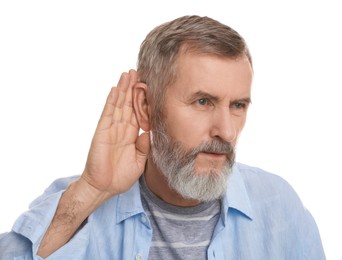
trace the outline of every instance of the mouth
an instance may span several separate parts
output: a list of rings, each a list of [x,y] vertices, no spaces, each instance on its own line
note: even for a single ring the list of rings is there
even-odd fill
[[[215,158],[219,158],[226,157],[226,154],[225,153],[209,152],[203,152],[201,153],[207,156],[209,156]]]

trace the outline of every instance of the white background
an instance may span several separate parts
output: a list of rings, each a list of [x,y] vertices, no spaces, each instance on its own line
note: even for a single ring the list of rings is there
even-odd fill
[[[341,73],[342,48],[341,31],[342,17],[336,1],[329,0],[313,1],[262,1],[215,1],[211,0],[153,1],[67,1],[21,1],[0,1],[0,216],[0,233],[8,231],[19,214],[27,209],[29,203],[42,192],[56,178],[82,173],[92,135],[110,87],[116,84],[121,72],[135,67],[140,43],[153,27],[182,15],[191,14],[207,15],[231,26],[243,35],[249,44],[254,60],[255,78],[253,88],[253,102],[245,130],[241,137],[238,149],[238,160],[275,173],[283,177],[293,186],[315,218],[320,230],[327,259],[342,259],[341,246],[342,220],[341,205],[342,191],[339,177],[342,173],[340,160],[342,141],[340,90],[342,86]]]

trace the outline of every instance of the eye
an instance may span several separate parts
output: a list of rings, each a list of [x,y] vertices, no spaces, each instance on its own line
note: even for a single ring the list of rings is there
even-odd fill
[[[237,101],[231,104],[231,108],[237,110],[246,110],[248,106],[248,103],[241,101]]]
[[[243,102],[236,102],[234,103],[233,104],[233,108],[238,109],[245,109],[247,105]]]
[[[196,101],[198,104],[203,106],[208,104],[209,103],[208,99],[202,98],[203,99],[199,99]]]

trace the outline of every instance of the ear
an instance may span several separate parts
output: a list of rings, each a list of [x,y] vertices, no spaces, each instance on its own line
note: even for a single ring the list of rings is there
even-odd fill
[[[136,83],[133,89],[133,103],[135,115],[140,128],[146,132],[151,130],[150,129],[151,124],[150,121],[150,106],[147,99],[147,85],[144,83],[140,82]]]

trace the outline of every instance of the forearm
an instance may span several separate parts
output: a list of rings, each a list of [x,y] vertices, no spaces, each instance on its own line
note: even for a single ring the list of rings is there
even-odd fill
[[[100,205],[109,197],[109,195],[98,191],[93,187],[87,184],[82,178],[71,184],[63,194],[58,205],[55,215],[40,244],[37,254],[44,258],[50,255],[69,241],[73,236],[85,219]]]

